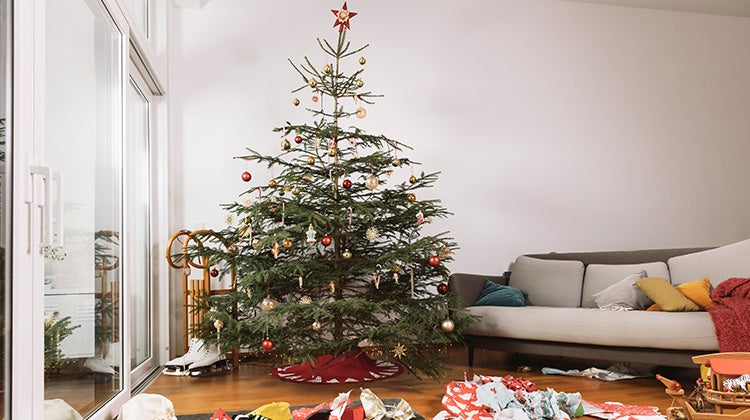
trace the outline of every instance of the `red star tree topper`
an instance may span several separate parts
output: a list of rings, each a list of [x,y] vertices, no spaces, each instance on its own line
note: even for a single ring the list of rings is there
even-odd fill
[[[336,20],[333,26],[339,26],[339,32],[343,31],[345,25],[346,29],[350,29],[349,19],[357,15],[357,13],[348,11],[347,7],[347,3],[345,2],[340,10],[331,10],[334,15],[336,16]]]

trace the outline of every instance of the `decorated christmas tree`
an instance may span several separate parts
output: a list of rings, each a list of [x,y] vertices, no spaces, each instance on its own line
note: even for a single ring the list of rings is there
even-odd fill
[[[229,226],[218,234],[223,240],[193,251],[210,260],[212,277],[224,277],[236,272],[237,292],[203,298],[211,309],[195,333],[224,349],[239,348],[285,363],[302,364],[320,372],[331,360],[361,363],[365,354],[386,362],[383,366],[401,365],[412,373],[438,378],[443,374],[442,352],[448,345],[460,340],[459,330],[471,320],[447,286],[449,272],[444,263],[449,262],[456,245],[448,232],[427,235],[425,226],[432,224],[431,229],[450,214],[436,199],[422,199],[420,192],[433,186],[439,174],[414,170],[419,164],[408,157],[408,145],[381,135],[368,134],[353,123],[366,117],[366,106],[372,105],[377,96],[365,88],[365,47],[352,48],[346,37],[354,15],[345,2],[340,10],[333,10],[338,37],[334,43],[318,39],[318,44],[328,59],[316,64],[306,57],[299,65],[289,60],[301,79],[301,86],[291,92],[290,106],[307,106],[312,121],[275,128],[281,151],[271,157],[249,149],[245,158],[248,170],[241,175],[250,185],[237,202],[226,206]],[[266,166],[274,176],[268,180],[252,175]]]

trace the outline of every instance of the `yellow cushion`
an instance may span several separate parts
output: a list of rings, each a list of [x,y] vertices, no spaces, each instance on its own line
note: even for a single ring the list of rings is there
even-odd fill
[[[676,312],[687,311],[699,311],[700,307],[681,293],[664,278],[656,277],[649,277],[637,281],[636,285],[660,307],[664,311]]]
[[[689,299],[698,305],[702,309],[706,309],[714,305],[713,304],[710,294],[711,282],[706,278],[703,279],[684,283],[674,287]]]

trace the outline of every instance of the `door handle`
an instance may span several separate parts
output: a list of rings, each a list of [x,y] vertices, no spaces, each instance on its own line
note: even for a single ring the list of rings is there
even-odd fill
[[[29,207],[30,218],[33,218],[33,211],[34,205],[41,210],[42,218],[40,233],[40,252],[49,247],[62,247],[64,242],[63,209],[64,205],[63,190],[63,178],[59,172],[52,172],[48,166],[33,164],[28,164],[28,156],[27,158],[28,172],[27,197],[25,201]],[[41,197],[37,197],[37,192],[35,186],[35,176],[40,176],[42,188]],[[33,229],[30,225],[28,233],[28,243],[27,252],[31,253]],[[54,201],[52,191],[52,182],[56,185]]]
[[[62,175],[58,172],[54,172],[52,175],[52,181],[55,182],[57,187],[56,192],[55,208],[53,224],[54,229],[53,230],[52,242],[53,246],[60,247],[64,247],[64,221],[63,216],[64,212],[63,181]]]

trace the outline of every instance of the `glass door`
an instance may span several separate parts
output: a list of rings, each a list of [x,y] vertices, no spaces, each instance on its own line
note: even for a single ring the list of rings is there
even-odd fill
[[[9,4],[7,0],[0,0],[0,328],[3,328],[0,332],[0,414],[5,418],[10,418],[9,413],[8,394],[6,390],[7,380],[10,374],[6,354],[6,344],[10,341],[6,339],[6,331],[10,331],[10,317],[6,316],[7,290],[9,267],[10,244],[7,226],[7,216],[10,211],[9,201],[11,188],[9,186],[10,162],[7,158],[8,152],[7,144],[9,137],[7,128],[10,122],[10,62],[9,58],[10,48],[10,27]]]
[[[123,275],[122,254],[122,161],[123,37],[112,17],[99,1],[75,0],[46,0],[44,4],[43,111],[38,114],[38,125],[43,135],[37,137],[38,145],[37,156],[42,155],[46,166],[60,175],[58,183],[51,188],[64,192],[52,197],[53,213],[44,248],[44,400],[61,399],[85,417],[94,412],[123,389],[122,307],[121,303]]]

